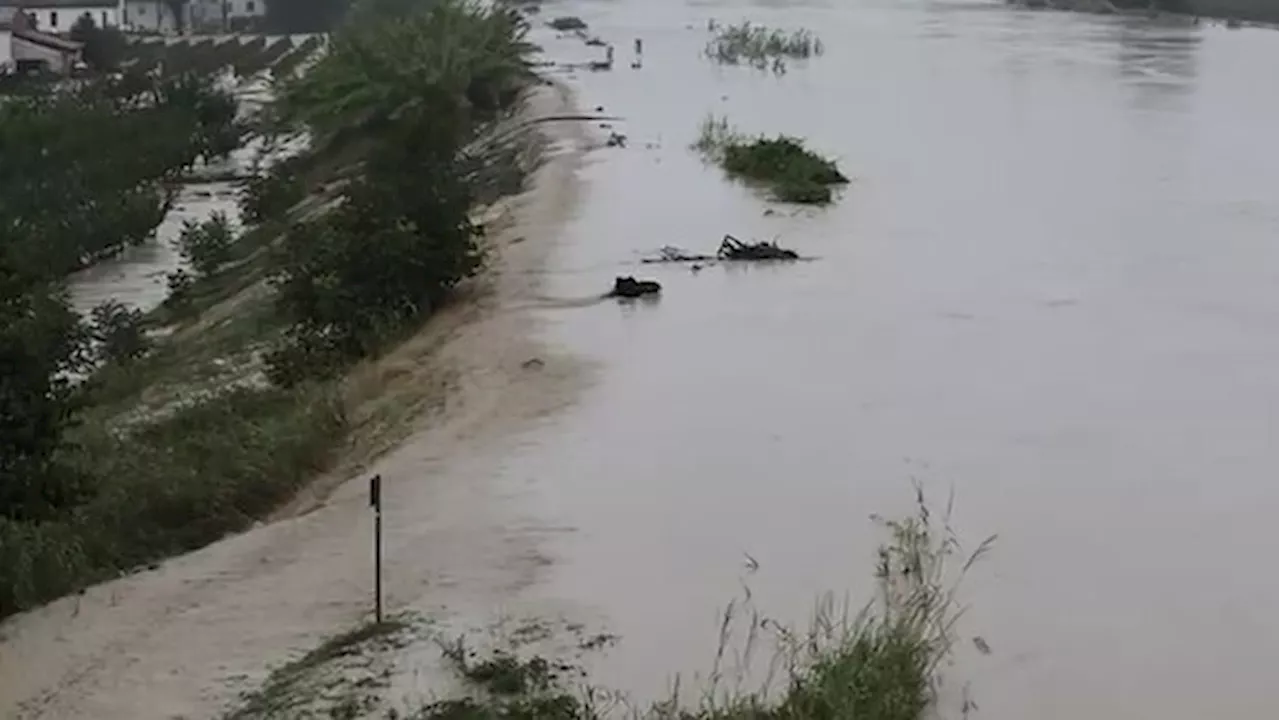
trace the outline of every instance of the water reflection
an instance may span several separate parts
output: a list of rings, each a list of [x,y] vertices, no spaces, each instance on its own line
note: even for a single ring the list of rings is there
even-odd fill
[[[1138,18],[1126,18],[1113,26],[1117,45],[1118,72],[1125,84],[1134,90],[1136,106],[1143,109],[1170,108],[1170,103],[1192,91],[1197,71],[1197,60],[1202,39],[1199,28],[1177,21],[1156,22]]]

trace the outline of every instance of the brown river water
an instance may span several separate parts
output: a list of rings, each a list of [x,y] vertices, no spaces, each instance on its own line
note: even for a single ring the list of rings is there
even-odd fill
[[[971,684],[979,718],[1274,718],[1277,620],[1270,534],[1276,530],[1277,38],[1275,31],[1011,9],[996,3],[867,0],[860,2],[584,1],[546,4],[544,15],[578,14],[618,49],[618,69],[571,77],[580,105],[624,117],[629,146],[592,151],[551,177],[558,191],[510,265],[528,269],[526,297],[585,298],[606,288],[615,274],[641,274],[664,283],[660,302],[634,305],[551,303],[491,319],[486,342],[464,333],[457,354],[497,352],[494,368],[513,368],[535,353],[546,361],[543,381],[492,371],[472,373],[450,423],[420,435],[378,465],[388,480],[388,601],[465,625],[500,614],[559,613],[622,636],[594,667],[597,681],[646,699],[711,666],[719,611],[748,584],[760,609],[801,625],[821,591],[867,599],[878,532],[867,516],[911,512],[914,480],[939,505],[954,492],[953,525],[971,543],[998,532],[997,548],[967,577],[962,635],[984,637],[989,656],[962,642],[947,679]],[[206,717],[234,696],[235,684],[357,619],[367,608],[367,513],[360,479],[340,487],[320,511],[252,531],[143,574],[19,618],[6,629],[10,664],[0,657],[0,715],[26,717]],[[726,114],[744,131],[801,135],[855,179],[831,208],[794,212],[724,178],[687,149],[706,113]],[[826,53],[781,75],[715,66],[700,57],[710,19],[816,30]],[[638,258],[666,244],[711,252],[724,234],[779,240],[818,261],[771,267],[639,266]],[[589,60],[599,52],[569,38],[540,37],[551,57]],[[644,38],[644,68],[628,69],[632,38]],[[540,237],[551,255],[537,263],[520,261]],[[502,334],[535,336],[515,346],[491,345]],[[520,415],[495,433],[493,416]],[[949,695],[941,714],[960,716]]]

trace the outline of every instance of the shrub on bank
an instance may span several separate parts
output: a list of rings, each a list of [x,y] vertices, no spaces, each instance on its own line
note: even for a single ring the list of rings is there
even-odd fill
[[[280,120],[292,129],[309,131],[317,143],[335,152],[364,140],[362,175],[344,186],[340,205],[325,217],[295,226],[283,239],[273,257],[271,283],[276,292],[277,312],[291,324],[284,340],[267,355],[272,380],[285,387],[310,377],[329,377],[351,362],[373,353],[402,330],[430,314],[446,300],[453,288],[480,268],[481,256],[470,215],[487,175],[473,171],[477,160],[504,164],[510,159],[485,141],[486,131],[516,104],[532,76],[528,63],[527,23],[511,8],[442,0],[393,18],[359,16],[331,43],[330,50],[309,72],[286,87],[278,107]]]

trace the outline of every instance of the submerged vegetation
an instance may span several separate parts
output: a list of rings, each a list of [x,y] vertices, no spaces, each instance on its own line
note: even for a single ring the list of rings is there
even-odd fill
[[[780,135],[774,138],[745,136],[731,128],[726,118],[707,117],[703,122],[693,148],[707,159],[716,163],[732,176],[764,184],[778,201],[811,204],[826,204],[832,200],[832,187],[849,183],[849,179],[840,172],[834,161],[825,159],[805,147],[800,139]]]
[[[241,58],[242,49],[204,43],[181,50],[187,60],[172,64],[162,45],[130,48],[140,58],[120,79],[93,78],[69,92],[38,92],[0,105],[0,235],[0,444],[0,618],[214,540],[275,509],[343,449],[353,396],[338,376],[353,362],[381,351],[448,300],[451,288],[478,269],[482,258],[470,212],[497,177],[509,190],[518,154],[507,144],[488,143],[489,128],[515,112],[529,79],[525,25],[514,11],[451,0],[425,5],[384,0],[362,4],[362,10],[332,36],[329,51],[301,77],[285,71],[264,133],[312,137],[309,151],[248,181],[243,204],[249,226],[238,231],[223,217],[187,227],[179,244],[188,267],[169,276],[170,299],[146,317],[117,304],[104,305],[89,328],[68,305],[66,273],[149,238],[171,205],[177,185],[194,164],[229,153],[243,136],[233,97],[213,89],[212,74]],[[301,63],[314,38],[276,61]],[[164,60],[160,78],[142,73]],[[246,52],[267,55],[265,43]]]
[[[785,70],[785,60],[805,59],[822,54],[824,48],[820,39],[810,31],[804,29],[788,32],[744,21],[739,25],[718,26],[713,22],[708,26],[713,35],[705,47],[705,56],[719,63],[732,65],[745,64],[761,69],[771,68],[779,72]]]
[[[461,691],[406,713],[390,711],[381,716],[403,720],[596,720],[607,717],[632,717],[657,720],[921,720],[935,709],[942,665],[952,653],[960,608],[956,595],[961,580],[973,564],[992,547],[994,536],[964,554],[946,518],[935,519],[919,494],[916,514],[899,520],[876,519],[888,536],[877,552],[874,598],[852,614],[830,596],[823,598],[808,628],[798,630],[762,614],[747,595],[724,608],[711,671],[693,698],[682,695],[678,688],[664,701],[644,707],[630,707],[616,693],[587,684],[580,664],[525,651],[513,637],[509,646],[481,652],[461,638],[440,642],[445,667],[461,684]],[[335,638],[300,659],[281,668],[228,719],[323,717],[326,703],[331,717],[342,717],[343,708],[358,706],[364,717],[376,712],[384,701],[368,689],[375,683],[341,678],[327,665],[349,653],[364,653],[374,666],[386,658],[368,642],[386,634],[389,626],[370,625]],[[590,641],[578,645],[585,651],[599,646]],[[389,629],[405,637],[402,626]],[[317,697],[321,685],[327,697]]]

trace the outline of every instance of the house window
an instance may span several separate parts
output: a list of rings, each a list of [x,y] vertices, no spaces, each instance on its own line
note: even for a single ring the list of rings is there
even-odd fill
[[[50,23],[51,27],[56,29],[58,26],[58,11],[50,11]]]
[[[255,12],[255,4],[254,0],[247,0],[245,7],[247,13],[251,14]]]
[[[101,27],[106,28],[108,25],[108,12],[102,10],[101,15]]]

